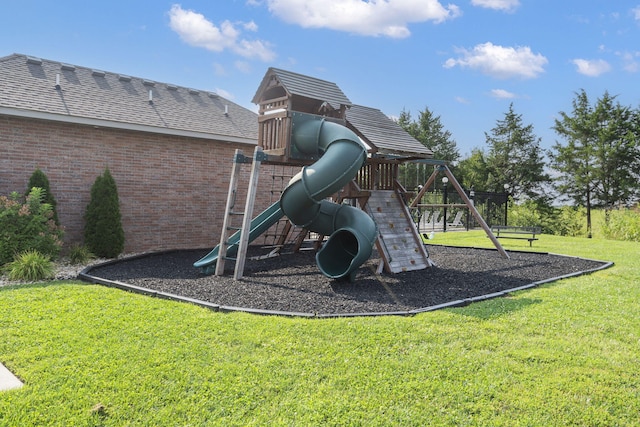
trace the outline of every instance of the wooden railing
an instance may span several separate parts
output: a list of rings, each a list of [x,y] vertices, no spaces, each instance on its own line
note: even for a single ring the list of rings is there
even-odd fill
[[[378,172],[379,176],[378,183],[378,189],[383,190],[393,190],[397,176],[397,171],[398,165],[394,163],[380,163],[378,166]]]
[[[393,190],[395,185],[395,180],[397,176],[397,169],[398,165],[394,163],[368,163],[360,169],[355,179],[358,185],[364,190]]]
[[[279,155],[281,156],[287,154],[289,145],[291,120],[286,111],[279,112],[265,115],[259,117],[259,131],[258,142],[262,149],[268,154]]]
[[[258,122],[259,126],[258,145],[268,154],[276,156],[286,156],[289,151],[290,128],[291,120],[288,116],[289,106],[289,98],[285,96],[260,104]]]

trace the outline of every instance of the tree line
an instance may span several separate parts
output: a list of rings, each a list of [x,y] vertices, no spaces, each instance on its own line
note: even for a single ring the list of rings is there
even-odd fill
[[[586,208],[588,232],[591,226],[590,216],[591,208],[604,208],[606,213],[617,207],[629,206],[638,202],[640,195],[640,110],[620,104],[608,91],[592,102],[583,89],[575,93],[571,111],[559,113],[552,128],[559,138],[548,151],[541,147],[541,138],[536,136],[532,125],[524,123],[522,115],[515,112],[513,102],[505,114],[489,132],[485,132],[485,147],[475,147],[466,158],[462,159],[452,134],[442,126],[440,117],[427,108],[419,113],[417,120],[413,119],[410,112],[402,110],[397,122],[408,133],[434,152],[434,158],[446,161],[463,187],[478,191],[507,192],[516,200],[527,200],[544,207],[559,203]],[[406,164],[401,172],[412,182],[414,174],[419,174],[419,165]]]

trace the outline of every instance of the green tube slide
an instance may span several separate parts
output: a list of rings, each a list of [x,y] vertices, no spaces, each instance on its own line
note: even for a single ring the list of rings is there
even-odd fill
[[[292,148],[305,155],[312,156],[320,155],[320,159],[310,166],[304,167],[300,173],[293,177],[281,196],[280,207],[289,220],[296,225],[330,237],[316,256],[317,265],[325,276],[336,279],[346,279],[353,281],[358,267],[370,257],[377,234],[376,224],[366,212],[351,206],[332,203],[324,199],[338,191],[353,179],[366,160],[367,150],[354,132],[339,124],[328,121],[323,117],[300,113],[292,113]]]
[[[301,172],[292,178],[280,199],[251,221],[249,242],[253,241],[285,215],[296,225],[330,237],[316,256],[317,265],[323,274],[329,278],[354,280],[357,268],[369,258],[378,232],[376,224],[366,212],[355,207],[333,203],[325,199],[338,191],[353,179],[366,160],[367,150],[355,133],[343,126],[314,115],[294,112],[292,123],[292,147],[298,156],[310,158],[320,157],[314,164],[304,167]],[[219,254],[219,244],[209,254],[193,264],[205,274],[213,274]],[[228,239],[227,256],[233,256],[237,253],[241,232],[237,232]]]

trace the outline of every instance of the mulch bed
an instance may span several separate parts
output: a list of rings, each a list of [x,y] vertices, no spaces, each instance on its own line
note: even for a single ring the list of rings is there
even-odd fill
[[[204,275],[192,265],[209,250],[184,250],[145,255],[89,268],[80,275],[83,279],[127,288],[123,284],[131,285],[134,290],[150,291],[164,297],[168,294],[199,301],[219,310],[241,310],[269,314],[293,314],[311,316],[337,316],[387,314],[411,314],[443,307],[464,305],[473,301],[504,295],[511,290],[535,286],[541,283],[563,277],[590,272],[609,266],[606,262],[543,253],[509,252],[511,259],[504,259],[494,250],[427,245],[430,256],[437,266],[428,269],[394,274],[376,274],[377,259],[375,255],[359,269],[354,282],[332,280],[322,275],[315,263],[315,251],[309,250],[259,260],[247,259],[242,281],[235,281],[231,270],[224,276]],[[264,255],[265,249],[252,246],[247,256]]]

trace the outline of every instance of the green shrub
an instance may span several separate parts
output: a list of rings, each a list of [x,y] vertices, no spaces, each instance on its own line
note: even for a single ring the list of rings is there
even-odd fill
[[[550,225],[553,234],[563,236],[572,236],[574,237],[586,235],[586,209],[583,207],[562,206],[561,208],[555,210],[556,215],[555,215],[554,220]]]
[[[640,213],[638,210],[630,209],[621,209],[619,210],[614,210],[609,212],[608,219],[603,226],[603,231],[604,235],[607,239],[633,241],[640,242]]]
[[[46,175],[38,167],[33,173],[30,178],[27,186],[27,190],[24,196],[28,196],[34,187],[42,188],[44,191],[44,198],[43,202],[48,203],[51,207],[53,214],[53,219],[57,225],[60,225],[57,213],[57,202],[50,189],[50,184],[48,179]]]
[[[31,191],[24,202],[18,192],[14,192],[8,197],[0,195],[0,265],[11,262],[16,254],[29,250],[35,250],[51,259],[55,259],[58,255],[62,244],[63,230],[54,222],[52,209],[49,204],[43,203],[44,190],[35,186]]]
[[[68,255],[70,263],[74,265],[85,264],[91,260],[95,258],[87,246],[79,245],[74,245],[70,250]]]
[[[581,236],[586,234],[586,210],[583,208],[576,208],[569,206],[565,206],[558,208],[529,200],[521,204],[510,206],[509,215],[509,225],[518,226],[537,226],[541,227],[543,233],[565,236]]]
[[[55,270],[54,265],[50,258],[46,255],[42,254],[35,250],[28,250],[17,255],[12,262],[7,264],[6,269],[10,280],[33,281],[38,281],[53,278]]]
[[[86,210],[84,236],[85,243],[90,251],[98,257],[115,258],[123,251],[125,238],[121,222],[121,217],[116,183],[107,167],[102,176],[97,177],[91,189],[91,198]]]
[[[537,205],[532,201],[527,201],[521,204],[514,204],[509,207],[508,216],[508,224],[514,226],[542,226],[542,219],[540,213],[537,208]]]

